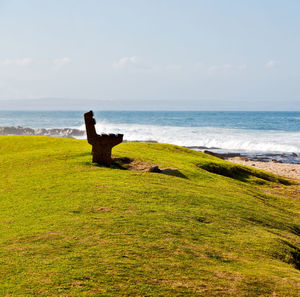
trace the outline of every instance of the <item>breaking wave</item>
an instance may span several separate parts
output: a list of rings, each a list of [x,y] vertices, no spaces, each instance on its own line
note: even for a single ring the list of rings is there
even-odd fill
[[[124,124],[110,123],[106,121],[96,123],[97,133],[120,133],[124,134],[124,140],[131,141],[153,141],[191,147],[195,146],[211,148],[218,148],[232,150],[238,150],[266,152],[291,152],[300,153],[300,132],[292,132],[269,130],[251,130],[213,127],[186,127],[164,126],[154,125],[132,124]],[[76,129],[85,130],[85,126],[83,125]]]

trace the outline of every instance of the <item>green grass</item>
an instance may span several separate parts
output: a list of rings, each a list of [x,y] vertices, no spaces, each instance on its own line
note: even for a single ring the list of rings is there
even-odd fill
[[[177,175],[162,174],[102,167],[91,163],[90,146],[84,141],[62,138],[2,136],[0,140],[0,296],[299,296],[300,268],[300,218],[299,197],[287,194],[297,190],[298,185],[291,184],[283,178],[261,171],[223,161],[214,157],[176,146],[150,143],[124,143],[114,147],[113,154],[159,165],[163,168],[177,168]]]

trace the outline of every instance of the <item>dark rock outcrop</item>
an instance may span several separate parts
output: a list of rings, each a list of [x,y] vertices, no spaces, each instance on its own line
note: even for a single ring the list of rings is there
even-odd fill
[[[27,135],[46,136],[65,137],[69,138],[76,137],[80,137],[85,135],[85,132],[81,130],[69,128],[62,128],[46,129],[42,128],[38,129],[27,128],[25,127],[17,126],[15,127],[0,127],[0,135]]]

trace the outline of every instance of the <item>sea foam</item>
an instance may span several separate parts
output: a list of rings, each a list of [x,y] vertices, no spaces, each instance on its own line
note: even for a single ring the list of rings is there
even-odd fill
[[[131,141],[156,141],[162,143],[166,143],[189,147],[194,146],[212,148],[212,147],[231,150],[238,150],[266,152],[291,152],[300,153],[300,132],[292,132],[269,130],[251,130],[213,127],[185,127],[165,126],[153,125],[109,123],[111,122],[103,121],[96,124],[97,133],[120,133],[124,134],[124,140]],[[84,130],[84,124],[78,128]]]

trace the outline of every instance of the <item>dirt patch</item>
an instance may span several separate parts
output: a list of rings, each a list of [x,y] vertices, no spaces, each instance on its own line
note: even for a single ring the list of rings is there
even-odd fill
[[[112,164],[112,168],[119,169],[134,171],[139,171],[146,172],[157,173],[174,176],[182,178],[188,178],[183,174],[177,169],[175,168],[167,168],[159,167],[159,165],[153,163],[137,160],[131,159],[133,158],[124,157],[120,158],[114,157],[113,160]]]
[[[145,171],[150,171],[150,169],[158,165],[156,165],[156,164],[144,162],[144,161],[133,160],[130,164],[129,168],[128,169],[128,170]]]
[[[125,157],[121,157],[123,158],[113,158],[113,166],[118,167],[119,167],[122,169],[140,171],[150,171],[150,169],[158,165],[156,164],[143,161],[135,160],[131,158]]]

